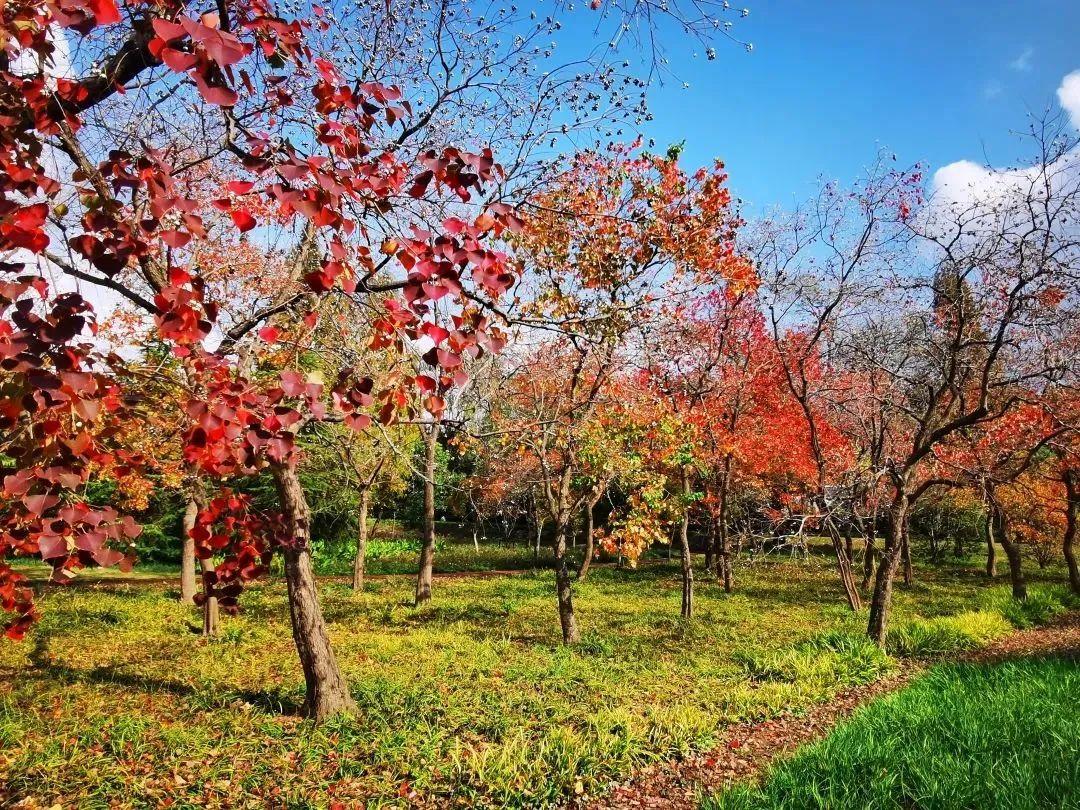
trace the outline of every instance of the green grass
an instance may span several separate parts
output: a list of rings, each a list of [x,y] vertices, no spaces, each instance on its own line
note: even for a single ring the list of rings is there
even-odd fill
[[[304,686],[291,639],[283,585],[276,579],[245,594],[239,617],[225,617],[222,638],[208,645],[199,638],[197,613],[176,603],[172,585],[136,584],[46,591],[41,603],[44,619],[24,644],[0,644],[0,805],[22,799],[84,807],[157,805],[166,797],[180,807],[266,805],[310,807],[365,801],[369,808],[406,805],[410,793],[487,807],[548,807],[579,791],[593,794],[638,766],[713,746],[727,723],[761,719],[826,699],[840,688],[868,682],[895,667],[895,661],[861,640],[866,614],[852,615],[843,604],[829,556],[815,553],[806,561],[773,558],[739,566],[737,592],[726,596],[715,583],[698,582],[696,618],[688,623],[679,619],[678,562],[651,558],[638,571],[599,568],[574,593],[584,640],[573,649],[560,646],[551,571],[436,580],[434,603],[417,610],[409,606],[413,583],[408,576],[375,580],[359,595],[338,582],[322,584],[321,595],[337,656],[360,708],[359,716],[317,727],[296,717]],[[957,567],[922,571],[916,585],[896,591],[894,626],[954,616],[998,598],[977,572]],[[498,560],[499,547],[481,553]]]
[[[1080,807],[1080,715],[1076,703],[1080,690],[1080,667],[1077,662],[1051,658],[1019,660],[993,665],[961,664],[935,667],[911,686],[864,709],[820,743],[807,747],[775,768],[763,786],[739,786],[703,801],[704,810],[794,810],[798,808],[877,808],[884,810],[907,808],[996,808],[1003,810]]]

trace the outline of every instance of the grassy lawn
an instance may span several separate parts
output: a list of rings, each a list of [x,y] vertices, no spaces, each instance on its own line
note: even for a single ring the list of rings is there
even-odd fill
[[[965,664],[936,667],[910,687],[869,706],[820,743],[810,746],[775,768],[762,788],[741,786],[704,801],[702,810],[744,810],[812,808],[1006,808],[1014,810],[1080,807],[1080,711],[1076,711],[1080,687],[1080,668],[1076,661],[1042,657],[990,665]]]
[[[726,597],[714,583],[698,583],[698,615],[690,625],[680,621],[677,563],[655,557],[639,570],[599,569],[575,592],[584,641],[572,650],[559,646],[551,572],[438,580],[433,604],[417,611],[408,605],[414,583],[407,576],[377,580],[361,595],[336,582],[323,585],[322,596],[336,651],[360,707],[360,716],[315,727],[295,716],[303,684],[290,635],[283,585],[275,581],[244,595],[242,616],[225,618],[222,638],[206,645],[197,634],[198,615],[174,602],[175,588],[157,583],[47,591],[42,600],[43,620],[24,644],[0,644],[0,792],[0,804],[26,797],[84,807],[174,804],[181,807],[265,806],[320,807],[336,801],[378,807],[406,805],[413,795],[492,807],[546,806],[576,792],[594,793],[639,765],[711,745],[724,723],[767,716],[824,699],[841,687],[873,680],[895,667],[896,661],[857,639],[866,620],[843,607],[828,556],[814,553],[809,560],[769,559],[739,568],[738,592]],[[994,608],[1003,588],[987,585],[974,564],[922,571],[915,587],[897,592],[897,626],[940,645],[942,632],[977,640],[1006,631],[1009,626]]]

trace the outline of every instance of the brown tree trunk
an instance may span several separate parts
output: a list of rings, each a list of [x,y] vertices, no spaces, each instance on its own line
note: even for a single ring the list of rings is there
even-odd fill
[[[877,517],[875,513],[870,519],[865,540],[862,563],[863,565],[863,579],[861,585],[861,590],[865,591],[869,588],[874,572],[874,563],[876,547],[877,521]]]
[[[727,475],[726,472],[718,493],[718,511],[716,523],[716,531],[718,539],[719,574],[722,579],[725,592],[730,594],[733,590],[733,564],[728,523],[728,492]]]
[[[182,604],[193,605],[195,601],[197,575],[196,570],[195,544],[190,532],[195,525],[199,510],[195,497],[189,494],[182,522],[182,550],[180,580],[180,595],[179,600]]]
[[[843,539],[832,520],[828,519],[828,532],[833,545],[839,576],[849,607],[853,610],[859,610],[861,606],[861,599],[855,581],[850,559],[846,553]]]
[[[905,520],[903,528],[902,537],[903,577],[905,585],[909,587],[913,584],[913,572],[911,555],[910,540],[909,521]]]
[[[996,578],[996,565],[997,557],[995,543],[994,512],[987,502],[986,513],[986,528],[987,552],[985,571],[988,578]]]
[[[1023,601],[1027,598],[1027,590],[1026,581],[1022,568],[1022,556],[1020,546],[1012,536],[1011,530],[1007,514],[1001,509],[995,506],[999,539],[1008,563],[1012,595],[1015,599]]]
[[[370,490],[365,487],[360,494],[360,502],[358,512],[358,528],[356,550],[354,559],[352,589],[359,591],[363,589],[366,563],[366,552],[368,540],[368,527],[367,523],[370,495]]]
[[[690,505],[689,497],[691,493],[691,488],[689,472],[684,469],[682,475],[682,490],[684,498],[684,512],[680,526],[681,565],[682,579],[681,615],[685,620],[693,617],[693,573],[689,539]]]
[[[577,575],[579,581],[584,581],[588,574],[595,551],[594,540],[594,517],[593,510],[596,502],[594,501],[586,505],[584,517],[585,521],[584,554]]]
[[[891,603],[893,581],[899,565],[901,556],[902,536],[909,506],[908,496],[902,493],[896,496],[890,509],[890,523],[889,532],[885,539],[884,548],[877,570],[870,607],[868,625],[868,636],[879,646],[884,647],[886,642],[888,615]]]
[[[219,606],[217,597],[209,595],[212,586],[210,582],[214,573],[214,567],[209,560],[200,560],[199,562],[203,578],[204,595],[203,606],[203,637],[208,638],[217,636],[219,631]]]
[[[708,521],[704,567],[706,574],[719,578],[719,566],[717,562],[719,555],[719,542],[715,516]]]
[[[1080,510],[1080,479],[1074,470],[1068,470],[1064,477],[1067,493],[1066,522],[1066,528],[1063,538],[1063,553],[1067,566],[1070,585],[1073,593],[1080,595],[1080,569],[1078,565],[1074,547],[1074,542],[1077,531],[1078,517]]]
[[[580,636],[574,612],[571,580],[566,553],[567,549],[566,536],[570,517],[566,516],[558,521],[555,542],[555,569],[559,615],[564,645],[576,643],[580,640]]]
[[[339,713],[355,711],[355,705],[345,680],[337,664],[319,602],[310,551],[310,511],[295,468],[287,464],[275,464],[271,467],[280,503],[291,536],[283,551],[293,637],[303,669],[306,685],[305,714],[319,722]]]
[[[425,431],[425,452],[423,504],[424,508],[424,528],[415,593],[415,605],[420,605],[431,600],[435,543],[435,464],[438,430],[437,426],[433,422]]]

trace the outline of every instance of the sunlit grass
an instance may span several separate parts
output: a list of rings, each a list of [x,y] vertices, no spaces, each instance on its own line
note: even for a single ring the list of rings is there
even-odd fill
[[[813,554],[809,560],[770,559],[739,567],[738,592],[726,596],[714,583],[700,582],[695,620],[680,620],[677,563],[655,558],[639,571],[598,568],[575,594],[584,640],[571,650],[560,646],[551,571],[436,580],[434,603],[415,610],[409,577],[376,580],[360,595],[338,582],[324,583],[321,593],[335,648],[360,709],[359,716],[316,727],[294,715],[304,695],[281,583],[273,582],[244,595],[242,616],[225,618],[221,639],[203,643],[196,611],[176,604],[174,588],[160,585],[47,591],[42,601],[44,620],[23,645],[0,645],[0,784],[7,784],[8,797],[89,806],[158,804],[166,798],[183,807],[264,805],[321,806],[367,799],[369,807],[407,803],[411,791],[494,807],[547,806],[576,791],[593,793],[642,764],[710,747],[725,723],[768,716],[825,699],[839,688],[872,680],[896,665],[860,640],[866,619],[845,609],[828,558]],[[926,572],[913,588],[896,593],[897,623],[957,614],[990,600],[984,580],[963,570]]]

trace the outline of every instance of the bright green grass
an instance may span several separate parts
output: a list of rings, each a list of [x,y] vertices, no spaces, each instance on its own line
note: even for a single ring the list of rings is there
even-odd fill
[[[546,807],[577,791],[595,793],[641,764],[712,746],[727,722],[763,718],[825,699],[839,688],[872,680],[893,668],[895,662],[859,641],[866,614],[852,615],[841,602],[832,563],[824,553],[803,561],[773,558],[738,568],[737,593],[725,596],[715,583],[699,582],[695,621],[680,621],[677,561],[652,560],[639,571],[600,568],[574,591],[584,641],[570,650],[559,645],[551,572],[436,580],[434,603],[418,610],[409,605],[413,584],[407,576],[375,581],[360,595],[337,583],[323,583],[322,598],[337,655],[361,710],[358,717],[317,727],[293,715],[302,698],[302,679],[292,644],[283,587],[276,581],[244,595],[242,616],[225,618],[222,639],[206,645],[197,634],[198,614],[175,603],[174,587],[147,584],[45,592],[42,623],[22,645],[0,643],[0,806],[26,797],[84,807],[158,805],[166,797],[180,807],[259,806],[323,807],[335,800],[374,807],[405,805],[411,792],[489,807]],[[992,591],[973,571],[927,570],[914,587],[896,592],[897,623],[952,615],[982,604]]]
[[[794,810],[798,808],[875,809],[910,808],[1025,810],[1080,807],[1080,665],[1075,661],[1052,658],[1019,660],[993,665],[962,664],[936,667],[911,686],[864,709],[820,743],[808,747],[774,769],[762,787],[738,786],[703,802],[705,810]]]

